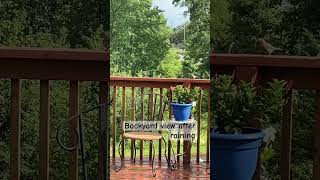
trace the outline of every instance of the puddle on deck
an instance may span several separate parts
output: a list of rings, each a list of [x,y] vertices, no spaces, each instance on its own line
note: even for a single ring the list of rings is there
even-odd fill
[[[111,176],[111,180],[173,180],[177,179],[190,180],[210,180],[210,174],[208,174],[210,168],[208,164],[204,163],[198,163],[200,164],[192,163],[191,171],[187,168],[183,168],[182,161],[176,170],[171,171],[163,159],[160,167],[157,161],[154,164],[156,173],[156,177],[152,177],[152,173],[151,166],[148,159],[144,161],[142,165],[138,159],[135,164],[130,160],[125,160],[124,166],[119,172],[115,172],[114,168],[114,164],[115,163],[111,162],[110,170]],[[121,160],[117,159],[116,163],[118,167]]]

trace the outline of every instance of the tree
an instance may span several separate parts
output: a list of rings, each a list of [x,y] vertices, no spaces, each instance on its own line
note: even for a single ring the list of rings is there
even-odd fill
[[[86,1],[86,0],[62,2],[63,1],[34,0],[30,1],[16,0],[4,0],[0,2],[0,11],[4,13],[0,13],[0,45],[5,46],[36,47],[55,47],[86,48],[97,48],[102,49],[108,46],[107,34],[109,29],[108,26],[109,22],[106,11],[108,9],[108,5],[107,1]],[[102,39],[101,44],[94,47],[90,47],[91,38],[100,32],[100,39]]]
[[[192,74],[197,76],[200,78],[209,78],[209,69],[208,58],[210,47],[209,49],[210,32],[209,34],[210,29],[209,22],[209,0],[173,0],[173,3],[178,6],[185,6],[189,9],[186,13],[190,14],[190,22],[186,28],[187,29],[186,34],[186,49],[185,47],[186,53],[185,60],[183,63],[183,69],[180,77],[192,77]]]
[[[268,1],[254,0],[241,0],[239,1],[235,0],[231,0],[229,9],[232,13],[232,18],[230,24],[229,30],[232,42],[235,44],[235,52],[240,53],[262,53],[257,46],[257,38],[264,38],[266,39],[275,46],[280,46],[279,35],[277,29],[281,24],[281,18],[282,16],[281,11],[277,5],[269,6]]]
[[[185,43],[186,45],[185,40],[186,36],[190,36],[186,34],[187,32],[187,28],[189,23],[187,22],[173,29],[173,32],[171,38],[171,43],[176,47],[181,49],[185,49]]]
[[[231,43],[230,33],[229,31],[229,27],[231,19],[231,14],[229,10],[229,0],[211,0],[210,5],[210,49],[214,50],[214,52],[224,52],[228,51],[228,49]]]
[[[113,67],[123,72],[126,72],[132,76],[137,76],[140,72],[146,76],[152,76],[168,52],[169,48],[171,31],[166,25],[166,21],[161,11],[157,8],[152,8],[152,0],[123,0],[121,1],[112,1],[112,12],[111,18],[112,32],[111,39],[112,37],[111,56],[111,72],[114,72]]]
[[[158,70],[158,74],[162,77],[172,78],[177,77],[179,73],[181,73],[182,68],[181,57],[181,52],[179,52],[179,49],[173,48],[171,48],[163,61],[162,60]],[[180,51],[182,51],[181,49]]]

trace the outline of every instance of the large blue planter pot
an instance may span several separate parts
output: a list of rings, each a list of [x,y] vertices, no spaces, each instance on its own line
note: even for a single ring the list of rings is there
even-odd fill
[[[192,104],[185,104],[171,103],[171,105],[173,110],[173,114],[176,121],[185,121],[189,119],[190,117],[192,106]]]
[[[211,167],[210,172],[211,180],[251,180],[254,174],[257,162],[258,155],[259,149],[261,145],[264,134],[261,130],[251,128],[247,128],[243,130],[243,134],[219,134],[213,129],[210,136],[211,162]]]

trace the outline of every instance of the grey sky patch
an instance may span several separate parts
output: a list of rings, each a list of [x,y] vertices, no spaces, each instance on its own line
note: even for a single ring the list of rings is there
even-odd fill
[[[185,17],[184,14],[184,12],[188,9],[184,7],[177,7],[172,4],[172,0],[153,0],[153,6],[158,6],[159,8],[160,9],[164,11],[165,16],[167,19],[167,24],[171,27],[173,28],[183,24],[189,20],[189,17]]]

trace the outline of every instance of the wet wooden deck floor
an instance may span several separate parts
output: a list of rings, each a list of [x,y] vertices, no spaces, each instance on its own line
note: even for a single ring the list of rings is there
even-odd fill
[[[209,170],[210,168],[207,163],[201,163],[197,164],[192,162],[191,170],[187,168],[183,168],[182,162],[178,165],[177,170],[171,171],[163,159],[159,167],[159,163],[157,160],[154,164],[156,171],[156,177],[152,177],[151,166],[147,157],[142,164],[138,159],[135,164],[130,160],[125,160],[124,166],[119,172],[115,172],[114,167],[114,160],[111,164],[110,168],[111,176],[111,180],[173,180],[177,179],[190,180],[209,180],[210,178]],[[120,164],[120,159],[116,159],[116,165],[119,166]]]

